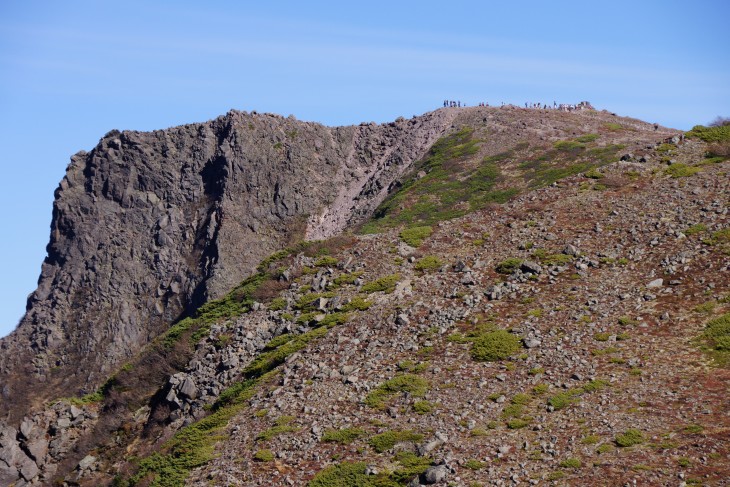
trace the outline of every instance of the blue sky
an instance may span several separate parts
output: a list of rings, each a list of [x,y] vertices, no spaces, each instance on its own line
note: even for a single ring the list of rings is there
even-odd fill
[[[469,104],[538,101],[550,103],[589,100],[597,107],[684,130],[720,115],[730,116],[730,57],[727,53],[727,20],[730,16],[730,1],[507,2],[463,1],[277,2],[191,2],[185,1],[65,2],[20,2],[0,1],[0,151],[4,178],[0,178],[0,255],[4,260],[4,279],[0,279],[0,336],[10,333],[23,313],[26,297],[35,287],[49,234],[53,194],[73,152],[92,149],[102,135],[112,129],[150,130],[211,119],[233,108],[278,113],[332,125],[387,121],[436,109],[444,99],[457,99]]]

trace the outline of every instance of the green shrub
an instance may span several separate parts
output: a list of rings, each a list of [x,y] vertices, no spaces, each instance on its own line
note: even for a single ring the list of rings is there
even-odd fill
[[[424,436],[411,430],[392,430],[373,436],[368,443],[377,453],[382,453],[393,448],[396,444],[406,442],[421,442]]]
[[[426,414],[432,412],[434,408],[434,406],[431,402],[423,400],[419,400],[421,401],[416,401],[413,405],[413,410],[418,414]]]
[[[599,443],[600,437],[597,435],[589,435],[584,437],[581,441],[582,444],[590,445]]]
[[[599,379],[595,379],[580,388],[581,392],[589,393],[593,392],[598,391],[606,387],[609,383],[605,380]]]
[[[712,301],[708,301],[708,302],[698,305],[693,308],[693,311],[704,314],[712,314],[716,306],[716,303]]]
[[[274,311],[278,310],[282,310],[286,308],[287,304],[287,300],[281,297],[277,297],[272,300],[269,304],[269,309]]]
[[[600,179],[604,177],[604,174],[600,173],[597,169],[592,169],[584,173],[585,178],[596,179]]]
[[[582,464],[581,460],[577,458],[572,457],[562,461],[560,464],[560,467],[565,468],[579,468],[583,465]]]
[[[322,437],[322,442],[332,442],[342,444],[349,444],[366,434],[364,430],[360,428],[344,428],[336,430],[332,429],[325,431]]]
[[[701,337],[714,353],[715,357],[721,366],[730,363],[730,336],[730,312],[723,315],[708,322]]]
[[[315,477],[309,482],[308,487],[375,487],[375,483],[372,480],[366,473],[367,464],[363,462],[351,463],[353,462],[344,462],[339,464],[328,466],[315,475]]]
[[[332,282],[337,286],[349,284],[353,284],[357,278],[361,276],[362,272],[359,271],[357,272],[343,274],[335,278]]]
[[[573,261],[573,257],[569,255],[560,253],[550,254],[544,255],[538,258],[541,264],[548,266],[560,266],[568,264]]]
[[[431,466],[432,460],[428,456],[421,457],[410,451],[398,451],[394,458],[400,464],[400,468],[396,469],[388,475],[389,479],[394,484],[388,484],[384,482],[376,484],[379,486],[388,487],[391,485],[404,485],[410,482],[413,478],[417,477]]]
[[[510,404],[504,408],[502,414],[501,413],[502,418],[506,419],[511,418],[517,418],[521,416],[525,407],[521,404]]]
[[[637,325],[637,321],[627,316],[623,316],[618,319],[618,323],[623,326],[633,325]]]
[[[600,454],[609,452],[613,449],[612,445],[608,443],[605,443],[597,447],[596,452]]]
[[[686,133],[686,137],[696,137],[706,142],[719,142],[730,141],[730,125],[724,125],[712,127],[708,127],[699,125],[693,127],[690,131]]]
[[[503,274],[511,274],[518,269],[519,269],[522,263],[522,259],[516,258],[509,258],[499,263],[495,268],[496,272]]]
[[[707,231],[707,226],[701,223],[697,223],[699,224],[693,225],[684,231],[684,234],[688,236],[693,235]]]
[[[665,169],[665,173],[673,178],[678,178],[691,176],[695,174],[701,170],[696,167],[689,166],[685,164],[681,163],[675,163]]]
[[[610,334],[605,332],[601,332],[594,334],[594,338],[596,341],[600,341],[604,342],[609,340],[610,336]]]
[[[547,480],[551,481],[555,481],[563,479],[565,477],[565,473],[561,471],[556,471],[549,473],[547,476]]]
[[[585,144],[575,141],[568,141],[562,140],[556,142],[553,144],[554,148],[558,150],[558,151],[575,153],[581,151],[585,149]]]
[[[685,457],[680,457],[677,461],[677,462],[680,467],[687,468],[691,466],[691,462],[689,458]]]
[[[517,405],[525,405],[529,404],[532,400],[532,398],[530,395],[522,393],[518,393],[511,399],[511,403]]]
[[[547,402],[551,406],[557,411],[565,408],[577,401],[576,400],[575,393],[569,391],[565,392],[560,392],[549,398]]]
[[[444,263],[442,260],[435,256],[428,255],[418,260],[414,266],[414,269],[417,270],[426,272],[427,271],[433,271],[438,269],[442,267]]]
[[[380,409],[384,407],[387,400],[392,396],[399,393],[409,393],[415,397],[422,397],[427,391],[429,384],[427,380],[414,374],[404,374],[396,376],[380,385],[366,396],[365,400],[365,404],[376,409]]]
[[[592,134],[587,134],[580,136],[575,139],[578,142],[582,143],[586,143],[593,142],[599,138],[599,136],[600,135],[591,133]]]
[[[362,292],[370,294],[376,292],[385,292],[386,294],[391,293],[394,291],[397,283],[401,278],[400,274],[394,274],[379,278],[374,281],[364,284],[361,289]]]
[[[264,462],[268,462],[273,461],[275,457],[274,453],[270,450],[266,449],[261,449],[256,452],[253,457],[256,461]]]
[[[703,240],[703,243],[709,245],[726,244],[730,243],[730,228],[726,228],[715,232],[709,237]]]
[[[431,235],[433,231],[432,227],[428,226],[417,226],[404,229],[399,234],[402,241],[409,245],[413,247],[419,247],[425,239]]]
[[[474,341],[472,346],[471,353],[473,359],[479,361],[494,361],[506,359],[514,354],[521,349],[521,341],[519,337],[503,330],[499,330],[479,335]]]
[[[482,462],[475,459],[469,459],[464,463],[464,467],[469,469],[472,470],[478,470],[482,469],[485,465],[486,464]]]
[[[298,428],[295,427],[288,424],[291,421],[280,421],[281,419],[272,427],[258,434],[256,438],[257,441],[267,441],[272,439],[282,434],[290,432],[298,431]],[[283,419],[289,419],[288,417]]]
[[[627,430],[623,433],[616,436],[615,441],[618,447],[628,447],[643,443],[644,439],[643,433],[637,429],[632,428]]]
[[[357,297],[352,298],[350,302],[343,305],[341,310],[345,312],[354,311],[363,311],[368,309],[373,303],[361,297],[357,296]]]
[[[516,418],[511,420],[507,423],[507,427],[510,429],[520,429],[525,427],[529,425],[529,421],[525,419],[520,418]]]
[[[318,267],[332,267],[337,265],[339,261],[335,258],[330,256],[324,256],[322,257],[321,257],[316,261],[314,265]]]

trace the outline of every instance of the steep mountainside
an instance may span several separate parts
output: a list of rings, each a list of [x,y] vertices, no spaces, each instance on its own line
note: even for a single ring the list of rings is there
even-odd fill
[[[76,153],[56,193],[50,242],[37,289],[29,299],[27,313],[16,331],[0,344],[1,415],[10,412],[13,422],[29,407],[59,396],[93,391],[121,364],[178,317],[210,299],[219,297],[249,274],[263,257],[309,234],[324,238],[359,220],[381,201],[388,187],[447,129],[455,113],[438,112],[381,126],[371,124],[354,127],[331,128],[272,115],[232,112],[209,123],[189,125],[150,133],[110,131],[90,153]],[[320,217],[335,203],[338,218]]]
[[[274,116],[233,112],[212,122],[150,133],[112,132],[91,152],[76,154],[57,193],[49,255],[25,320],[2,344],[0,379],[7,422],[0,426],[0,485],[292,485],[337,486],[569,484],[720,485],[730,476],[727,353],[730,348],[730,264],[728,152],[705,142],[725,141],[724,128],[685,139],[680,133],[605,112],[473,107],[441,110],[391,124],[333,128]]]

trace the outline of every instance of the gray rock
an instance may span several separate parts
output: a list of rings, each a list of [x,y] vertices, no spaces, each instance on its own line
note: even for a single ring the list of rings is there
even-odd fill
[[[183,382],[179,389],[179,393],[189,399],[195,399],[198,394],[198,390],[193,380],[188,376]]]
[[[438,440],[433,440],[422,444],[417,447],[417,452],[419,456],[425,456],[432,451],[442,444],[442,441]]]
[[[95,463],[97,459],[97,458],[91,455],[88,455],[82,459],[79,463],[78,465],[78,469],[82,471],[91,468]]]
[[[69,409],[69,413],[71,414],[71,419],[75,420],[78,417],[83,414],[83,410],[79,408],[74,405],[71,405]]]
[[[472,286],[476,284],[476,279],[475,281],[474,277],[471,272],[467,272],[462,278],[460,282],[464,285]]]
[[[646,288],[659,288],[663,286],[664,279],[663,281],[662,277],[657,279],[653,280],[647,284]]]
[[[20,426],[20,434],[26,439],[30,439],[33,435],[33,431],[36,427],[34,422],[29,418],[25,418]]]
[[[37,438],[30,441],[25,445],[27,450],[38,465],[42,465],[47,454],[49,445],[47,440],[44,438]]]
[[[20,476],[18,469],[14,466],[9,465],[4,462],[0,461],[0,485],[5,486],[10,486],[14,484],[14,482],[18,480]]]
[[[396,324],[400,325],[401,326],[406,326],[410,324],[410,320],[406,314],[401,313],[397,316],[396,320]]]
[[[541,345],[541,341],[539,339],[532,337],[528,338],[526,338],[523,340],[525,347],[530,349],[533,348],[539,347]]]
[[[420,480],[422,484],[428,485],[432,485],[444,481],[447,477],[449,473],[449,469],[446,465],[430,466],[421,476]]]
[[[521,263],[520,270],[525,273],[539,274],[543,271],[540,265],[532,261],[527,260]]]
[[[19,468],[20,473],[21,477],[27,481],[33,480],[39,473],[39,469],[35,462],[26,456],[25,459],[20,463]]]
[[[311,303],[313,307],[317,310],[319,310],[324,311],[326,308],[329,301],[328,299],[323,297],[319,297],[312,303]]]
[[[574,246],[570,244],[568,244],[563,250],[563,254],[573,256],[579,256],[580,254],[579,250]]]

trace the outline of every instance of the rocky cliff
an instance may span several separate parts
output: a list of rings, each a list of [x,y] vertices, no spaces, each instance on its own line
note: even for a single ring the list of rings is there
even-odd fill
[[[111,131],[91,151],[75,154],[55,195],[51,235],[37,290],[29,298],[27,312],[16,331],[0,343],[0,383],[2,387],[1,413],[15,422],[25,410],[51,398],[93,391],[114,370],[174,320],[209,299],[217,298],[248,275],[263,257],[301,238],[325,238],[362,219],[383,199],[388,189],[448,127],[453,114],[444,111],[382,125],[371,124],[333,128],[274,115],[233,111],[213,121],[147,133]]]

